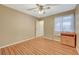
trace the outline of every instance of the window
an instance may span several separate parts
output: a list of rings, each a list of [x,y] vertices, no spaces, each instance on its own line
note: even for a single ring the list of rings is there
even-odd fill
[[[74,24],[75,26],[74,21],[74,14],[69,14],[71,15],[60,16],[56,17],[55,20],[55,28],[54,29],[55,33],[66,32],[74,32]]]
[[[74,32],[74,15],[66,15],[68,16],[63,16],[62,25],[62,31],[65,32]]]
[[[60,16],[58,17],[56,17],[55,20],[55,32],[61,32],[62,30],[61,26],[62,22],[62,17]]]

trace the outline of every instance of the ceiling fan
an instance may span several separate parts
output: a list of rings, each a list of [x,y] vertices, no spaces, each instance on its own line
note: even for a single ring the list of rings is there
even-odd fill
[[[28,9],[26,10],[32,11],[32,10],[36,12],[36,11],[40,14],[45,14],[45,10],[51,9],[52,6],[55,6],[59,4],[36,4],[36,7],[34,8]]]

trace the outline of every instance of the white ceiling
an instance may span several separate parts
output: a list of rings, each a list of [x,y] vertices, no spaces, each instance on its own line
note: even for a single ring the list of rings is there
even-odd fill
[[[36,7],[36,5],[34,4],[5,4],[3,5],[17,10],[24,13],[34,16],[38,18],[49,16],[55,14],[63,12],[74,9],[76,6],[75,4],[63,4],[59,5],[59,4],[55,6],[51,6],[51,9],[47,10],[46,10],[45,14],[40,14],[37,12],[35,12],[31,10],[32,11],[26,10],[28,9]]]

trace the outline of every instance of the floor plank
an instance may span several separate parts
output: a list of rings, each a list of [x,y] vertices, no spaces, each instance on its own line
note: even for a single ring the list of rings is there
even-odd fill
[[[50,40],[42,37],[38,37],[40,38],[37,38],[23,42],[15,45],[13,45],[3,48],[0,49],[0,55],[77,55],[78,54],[75,48],[68,46],[62,44],[53,40]]]

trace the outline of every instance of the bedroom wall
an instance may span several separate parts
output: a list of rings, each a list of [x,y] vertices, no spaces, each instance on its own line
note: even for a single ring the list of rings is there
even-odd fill
[[[44,36],[49,38],[53,38],[53,32],[54,28],[53,30],[54,26],[54,16],[48,16],[50,17],[43,18],[44,22]]]
[[[76,46],[79,53],[79,5],[77,5],[75,13],[76,19],[76,28],[77,40],[76,42],[78,43],[76,45],[78,46]]]
[[[57,40],[55,41],[60,41],[60,36],[55,36],[54,33],[54,20],[56,16],[62,16],[63,15],[64,16],[65,15],[74,13],[74,10],[70,10],[70,11],[63,12],[58,14],[52,15],[41,19],[45,20],[44,21],[44,36],[49,38],[52,39]]]
[[[4,6],[0,5],[0,47],[3,46],[17,42],[23,40],[30,38],[35,37],[35,20],[37,20],[37,19],[31,16],[20,12],[12,9],[10,8],[8,8]]]

